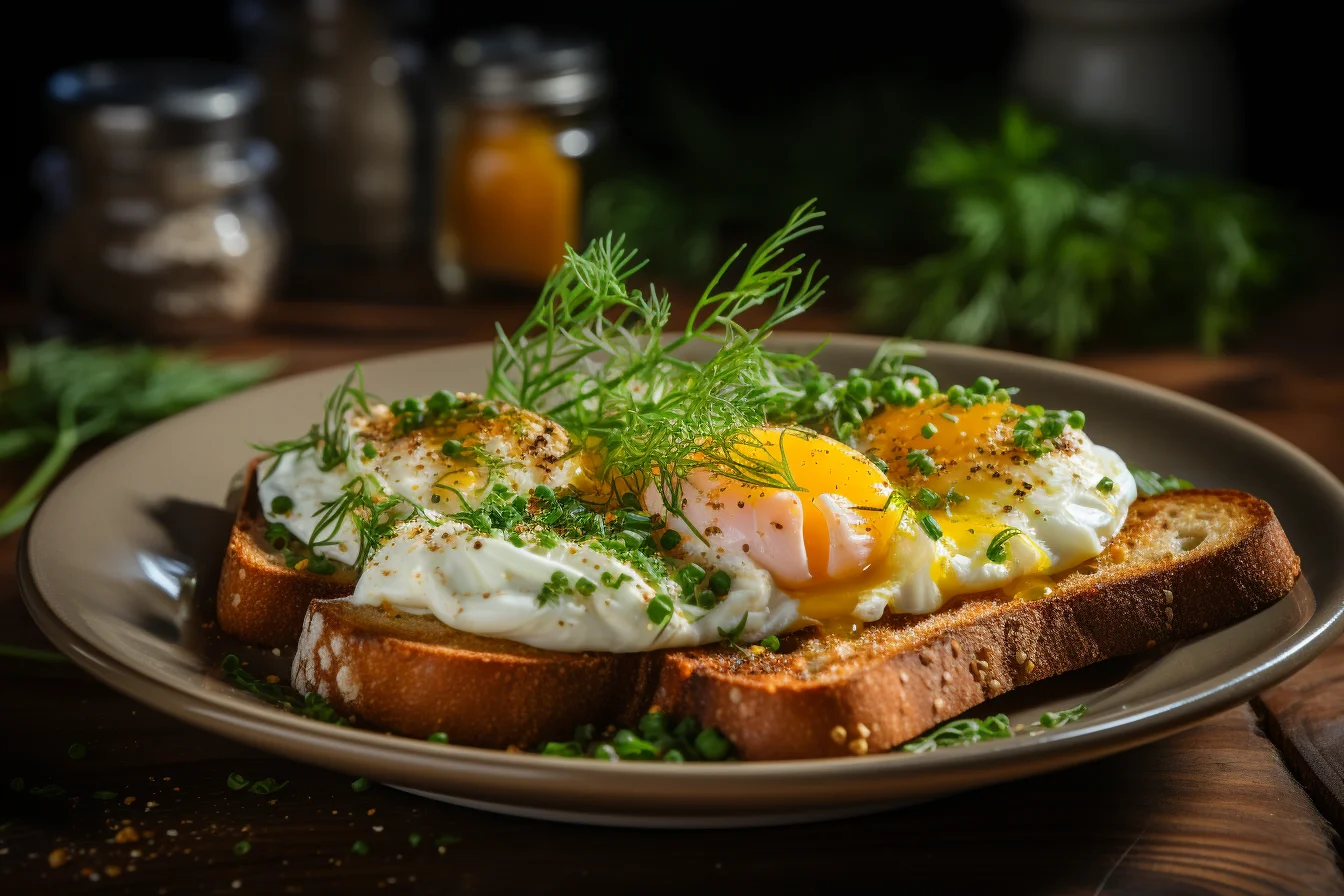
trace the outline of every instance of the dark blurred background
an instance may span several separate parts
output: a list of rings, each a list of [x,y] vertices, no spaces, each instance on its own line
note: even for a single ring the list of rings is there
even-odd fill
[[[1330,30],[1313,23],[1308,4],[1137,0],[932,4],[875,14],[834,6],[754,16],[712,5],[671,10],[511,5],[506,10],[422,1],[52,3],[25,5],[24,46],[4,61],[11,124],[0,152],[0,237],[12,248],[8,292],[35,298],[36,316],[9,317],[39,332],[110,328],[125,335],[189,340],[253,325],[275,301],[468,305],[531,297],[565,241],[581,242],[607,231],[628,232],[672,291],[695,290],[739,241],[759,239],[809,196],[829,213],[826,234],[811,243],[833,276],[828,306],[852,327],[1071,355],[1089,345],[1187,344],[1214,353],[1237,343],[1267,309],[1309,290],[1327,269],[1332,228],[1344,201],[1331,132],[1337,64]],[[70,212],[89,191],[78,161],[53,164],[48,147],[62,148],[60,115],[46,93],[53,72],[95,59],[219,60],[260,76],[264,97],[247,127],[279,149],[277,162],[262,164],[255,189],[277,209],[256,219],[278,235],[251,270],[220,275],[232,297],[192,303],[195,273],[164,284],[108,286],[107,249],[144,236],[95,230]],[[567,190],[564,172],[520,144],[491,144],[499,124],[480,70],[451,63],[455,41],[516,24],[530,26],[541,52],[552,34],[585,51],[569,60],[599,85],[570,105],[521,102],[558,147],[577,146],[578,198],[544,207],[536,197]],[[514,154],[519,184],[469,201],[471,164]],[[506,54],[516,77],[546,80],[564,68],[515,46]],[[304,115],[324,103],[354,118],[334,125]],[[213,311],[191,325],[194,307],[212,301],[231,319],[222,327]],[[558,139],[578,126],[580,144]]]

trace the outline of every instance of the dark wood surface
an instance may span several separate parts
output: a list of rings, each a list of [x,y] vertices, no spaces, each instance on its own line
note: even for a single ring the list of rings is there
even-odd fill
[[[1340,841],[1332,826],[1344,823],[1344,654],[1343,642],[1294,677],[1253,701],[1161,742],[1085,766],[865,818],[751,831],[683,832],[599,829],[511,819],[434,803],[377,786],[356,793],[349,778],[259,753],[185,726],[108,690],[66,663],[0,658],[0,789],[0,893],[95,888],[137,893],[330,892],[565,892],[614,887],[649,891],[746,888],[798,891],[883,885],[883,889],[1063,893],[1344,893]],[[1181,351],[1100,354],[1085,362],[1212,401],[1280,433],[1344,476],[1344,371],[1326,335],[1341,332],[1339,307],[1323,299],[1263,328],[1253,350],[1214,360]],[[285,355],[293,372],[413,348],[489,337],[494,317],[516,321],[524,306],[385,308],[298,303],[274,306],[257,337],[213,349],[223,356]],[[0,539],[0,641],[38,648],[45,643],[19,604],[13,569],[17,538]],[[225,780],[232,773],[290,781],[269,798],[228,789]],[[19,776],[27,788],[57,784],[65,793],[46,797],[15,793],[6,784]],[[843,329],[843,314],[814,314],[807,322],[812,329]],[[0,468],[0,497],[25,471]],[[84,759],[67,757],[72,742],[88,746]],[[356,840],[368,845],[366,856],[351,851]],[[97,790],[116,794],[116,800],[93,799]]]

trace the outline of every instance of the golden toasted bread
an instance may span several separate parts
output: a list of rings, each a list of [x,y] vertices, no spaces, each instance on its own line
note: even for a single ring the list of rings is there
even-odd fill
[[[217,621],[222,630],[249,643],[275,647],[292,645],[297,641],[309,603],[314,599],[347,596],[353,592],[359,573],[351,567],[339,563],[332,575],[321,575],[289,567],[282,551],[266,539],[267,523],[257,496],[256,477],[261,458],[249,464],[240,498],[238,510],[223,562],[216,600]]]
[[[312,602],[293,666],[295,688],[320,692],[337,710],[373,727],[419,736],[442,730],[456,743],[493,747],[534,746],[542,739],[565,739],[578,723],[630,722],[650,704],[721,729],[744,759],[802,758],[884,751],[992,697],[1040,679],[1230,624],[1268,606],[1290,590],[1300,571],[1299,561],[1268,504],[1240,492],[1191,490],[1142,499],[1133,505],[1125,526],[1102,557],[1056,578],[1051,593],[1036,600],[1011,599],[999,592],[968,596],[929,616],[888,615],[855,636],[824,635],[813,629],[786,636],[775,655],[722,646],[639,654],[564,654],[458,632],[431,618],[333,600]]]
[[[1057,578],[1051,594],[1036,600],[1005,600],[1000,593],[972,596],[925,616],[888,615],[853,638],[828,637],[809,630],[785,637],[779,654],[754,654],[723,647],[670,651],[664,655],[653,700],[666,710],[721,729],[745,759],[779,759],[845,755],[890,749],[990,698],[1041,679],[1227,625],[1267,607],[1291,590],[1301,566],[1271,508],[1263,501],[1236,491],[1188,490],[1138,500],[1132,507],[1124,527],[1102,556]]]

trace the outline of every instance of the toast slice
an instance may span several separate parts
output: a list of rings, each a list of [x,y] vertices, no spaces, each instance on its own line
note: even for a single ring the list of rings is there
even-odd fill
[[[249,463],[240,497],[239,507],[224,558],[216,598],[216,614],[220,629],[249,643],[275,647],[293,645],[297,641],[309,603],[314,599],[343,597],[353,593],[359,571],[343,564],[336,564],[336,571],[330,575],[320,575],[288,566],[283,552],[266,540],[267,524],[257,494],[257,472],[263,457]]]
[[[1052,594],[1033,601],[1009,599],[1001,592],[970,595],[926,617],[889,614],[851,638],[806,630],[783,637],[779,653],[756,653],[726,646],[636,654],[565,654],[459,633],[434,619],[331,599],[312,602],[295,659],[293,685],[301,691],[316,690],[339,711],[374,727],[419,736],[443,730],[455,744],[530,747],[545,739],[565,739],[579,723],[631,722],[650,705],[722,730],[744,759],[779,759],[850,755],[889,749],[994,696],[1043,678],[1230,624],[1270,605],[1289,591],[1301,571],[1299,561],[1268,504],[1241,492],[1190,490],[1141,499],[1133,505],[1124,528],[1102,556],[1056,578]]]
[[[1242,492],[1191,489],[1136,501],[1123,528],[1102,556],[1058,577],[1051,595],[1034,601],[1006,600],[999,595],[974,595],[927,616],[888,615],[850,640],[803,631],[787,638],[779,654],[756,655],[721,647],[671,651],[664,657],[653,699],[666,710],[721,729],[745,759],[783,759],[846,755],[888,750],[985,701],[1020,686],[1113,657],[1130,654],[1231,624],[1270,605],[1291,590],[1301,566],[1270,506]]]
[[[628,718],[640,709],[652,688],[655,654],[569,653],[539,649],[516,642],[479,636],[452,629],[435,618],[339,600],[312,601],[294,659],[291,684],[302,693],[317,691],[336,709],[365,726],[422,738],[441,731],[452,743],[493,748],[532,747],[545,740],[569,739],[578,724]]]

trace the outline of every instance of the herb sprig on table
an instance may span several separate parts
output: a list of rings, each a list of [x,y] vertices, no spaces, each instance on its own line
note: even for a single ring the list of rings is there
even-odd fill
[[[944,200],[949,248],[903,269],[874,269],[865,277],[861,322],[874,329],[975,344],[1026,337],[1058,356],[1072,356],[1082,343],[1110,329],[1137,340],[1194,340],[1205,352],[1218,352],[1227,338],[1245,327],[1255,303],[1284,278],[1291,236],[1286,215],[1266,198],[1239,186],[1138,165],[1086,140],[1070,140],[1061,130],[1033,119],[1020,107],[1010,106],[1004,113],[996,139],[976,143],[941,129],[933,131],[915,151],[910,173],[912,184]]]
[[[98,438],[117,438],[162,418],[254,384],[275,371],[277,364],[272,359],[239,363],[209,363],[192,354],[171,353],[147,347],[77,347],[58,339],[36,344],[11,343],[7,370],[0,377],[0,462],[45,454],[37,468],[0,509],[0,536],[21,528],[41,497],[80,445]]]

